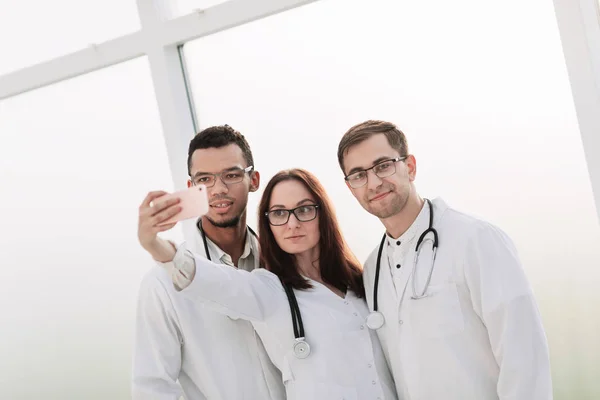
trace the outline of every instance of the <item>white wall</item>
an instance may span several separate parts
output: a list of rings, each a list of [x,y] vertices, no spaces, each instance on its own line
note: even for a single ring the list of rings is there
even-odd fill
[[[600,387],[595,379],[600,372],[600,345],[596,333],[600,327],[600,315],[594,308],[600,301],[596,287],[600,277],[600,232],[552,4],[541,0],[496,2],[475,0],[414,2],[325,0],[293,11],[187,44],[185,51],[196,106],[202,126],[227,123],[242,131],[250,142],[265,183],[280,168],[303,167],[317,174],[334,200],[346,237],[359,258],[364,260],[384,231],[379,222],[363,211],[345,187],[336,159],[337,142],[351,125],[370,118],[391,120],[404,130],[418,162],[417,188],[427,197],[443,196],[452,206],[492,221],[508,232],[515,241],[539,301],[550,342],[557,399],[594,399],[600,397]],[[250,208],[256,207],[260,193],[252,198]]]

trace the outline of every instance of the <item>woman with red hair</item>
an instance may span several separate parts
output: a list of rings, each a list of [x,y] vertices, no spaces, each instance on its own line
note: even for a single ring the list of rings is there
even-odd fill
[[[263,268],[250,272],[213,263],[180,247],[174,257],[175,272],[173,280],[180,293],[193,301],[201,302],[233,318],[241,318],[251,321],[273,363],[281,372],[288,399],[308,400],[357,399],[397,399],[395,387],[376,334],[365,325],[369,313],[365,299],[361,266],[349,249],[340,231],[333,207],[324,189],[314,175],[300,168],[278,172],[267,185],[259,206],[259,231],[260,257]]]

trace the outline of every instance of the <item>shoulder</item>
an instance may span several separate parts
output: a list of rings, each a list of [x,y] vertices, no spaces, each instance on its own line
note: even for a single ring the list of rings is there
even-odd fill
[[[458,236],[468,241],[476,239],[485,239],[506,240],[510,241],[508,234],[498,226],[480,217],[455,209],[451,207],[447,207],[442,216],[440,222],[440,230],[450,230],[453,232],[448,236]]]
[[[147,297],[170,297],[176,292],[172,282],[171,278],[165,269],[157,265],[155,265],[144,275],[141,281],[139,289],[139,294],[140,298]]]
[[[442,215],[438,228],[439,234],[440,246],[447,246],[452,249],[459,250],[458,255],[463,251],[463,256],[473,260],[479,257],[501,259],[506,262],[510,258],[511,262],[518,262],[519,257],[517,249],[514,242],[506,232],[498,226],[488,221],[476,216],[449,207]]]
[[[257,268],[250,272],[257,280],[275,290],[284,291],[280,280],[278,276],[264,268],[260,267],[262,268]]]
[[[381,240],[378,240],[378,242],[369,255],[366,260],[363,267],[363,277],[365,280],[369,279],[374,275],[378,256],[381,245]],[[385,242],[383,245],[386,246]]]

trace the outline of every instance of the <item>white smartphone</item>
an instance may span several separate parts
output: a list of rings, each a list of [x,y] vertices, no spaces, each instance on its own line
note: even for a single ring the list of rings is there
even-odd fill
[[[196,186],[192,186],[186,189],[159,197],[157,200],[164,201],[177,197],[181,199],[179,205],[183,209],[177,214],[157,225],[162,226],[183,220],[200,217],[207,213],[209,209],[208,199],[206,187],[203,185],[198,185]]]

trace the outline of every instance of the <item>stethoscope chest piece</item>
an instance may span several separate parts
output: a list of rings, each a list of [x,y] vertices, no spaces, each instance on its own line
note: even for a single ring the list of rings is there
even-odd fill
[[[308,343],[302,337],[300,338],[295,339],[295,342],[293,346],[293,351],[296,357],[300,359],[303,359],[309,356],[310,352],[310,347]]]
[[[368,328],[372,330],[376,330],[381,328],[384,324],[385,323],[385,319],[382,313],[378,311],[372,311],[368,316],[366,322]]]

